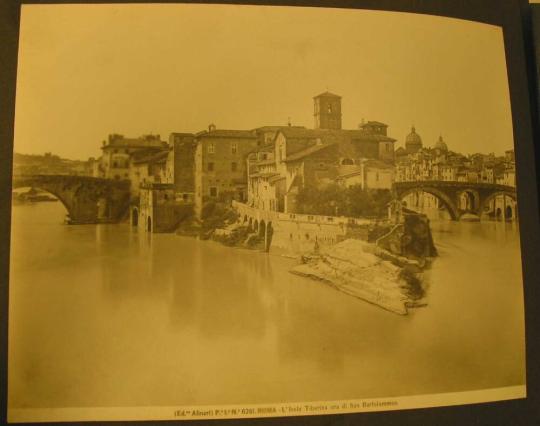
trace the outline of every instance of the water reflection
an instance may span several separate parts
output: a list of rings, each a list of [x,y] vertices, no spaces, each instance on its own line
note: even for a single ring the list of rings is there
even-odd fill
[[[433,222],[434,238],[441,255],[429,272],[428,305],[403,318],[341,293],[324,284],[290,274],[291,259],[256,252],[224,247],[219,244],[166,234],[147,234],[127,225],[63,226],[51,204],[35,209],[19,206],[14,213],[10,294],[9,405],[13,407],[168,405],[339,399],[444,392],[524,384],[524,352],[523,307],[517,224]]]

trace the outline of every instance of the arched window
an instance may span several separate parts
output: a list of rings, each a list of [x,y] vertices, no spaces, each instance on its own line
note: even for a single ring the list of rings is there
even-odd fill
[[[341,163],[343,165],[354,165],[354,160],[353,160],[349,158],[344,158]]]

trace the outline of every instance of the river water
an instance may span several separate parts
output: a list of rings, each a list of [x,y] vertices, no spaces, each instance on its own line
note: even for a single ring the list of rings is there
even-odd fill
[[[516,224],[433,222],[435,242],[441,254],[429,272],[428,306],[401,317],[341,293],[321,283],[288,273],[295,260],[169,234],[147,235],[127,225],[62,225],[65,210],[60,203],[42,203],[13,207],[9,327],[9,377],[8,406],[14,408],[113,406],[166,406],[330,400],[409,395],[481,389],[524,384],[524,330],[519,238]]]

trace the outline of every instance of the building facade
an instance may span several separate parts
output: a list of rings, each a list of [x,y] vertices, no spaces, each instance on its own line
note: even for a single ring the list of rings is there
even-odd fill
[[[200,217],[203,205],[210,200],[228,200],[233,199],[245,202],[247,195],[247,155],[256,149],[258,144],[258,137],[250,130],[223,130],[211,125],[207,131],[196,134],[195,140],[196,144],[194,160],[195,178],[195,214]]]
[[[135,153],[143,150],[148,152],[151,151],[159,152],[168,149],[167,143],[161,140],[159,135],[145,135],[138,138],[126,138],[122,135],[118,134],[111,134],[105,142],[104,140],[101,148],[102,152],[99,177],[110,179],[122,180],[130,178],[130,170],[131,156]]]

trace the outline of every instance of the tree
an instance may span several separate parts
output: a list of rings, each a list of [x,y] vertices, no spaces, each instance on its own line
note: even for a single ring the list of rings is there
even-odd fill
[[[312,186],[308,186],[301,189],[297,196],[297,204],[299,213],[308,214],[333,216],[334,215],[354,217],[364,217],[383,216],[386,214],[387,204],[391,201],[392,197],[389,190],[366,190],[357,184],[346,189],[334,184],[323,188],[319,188]]]

